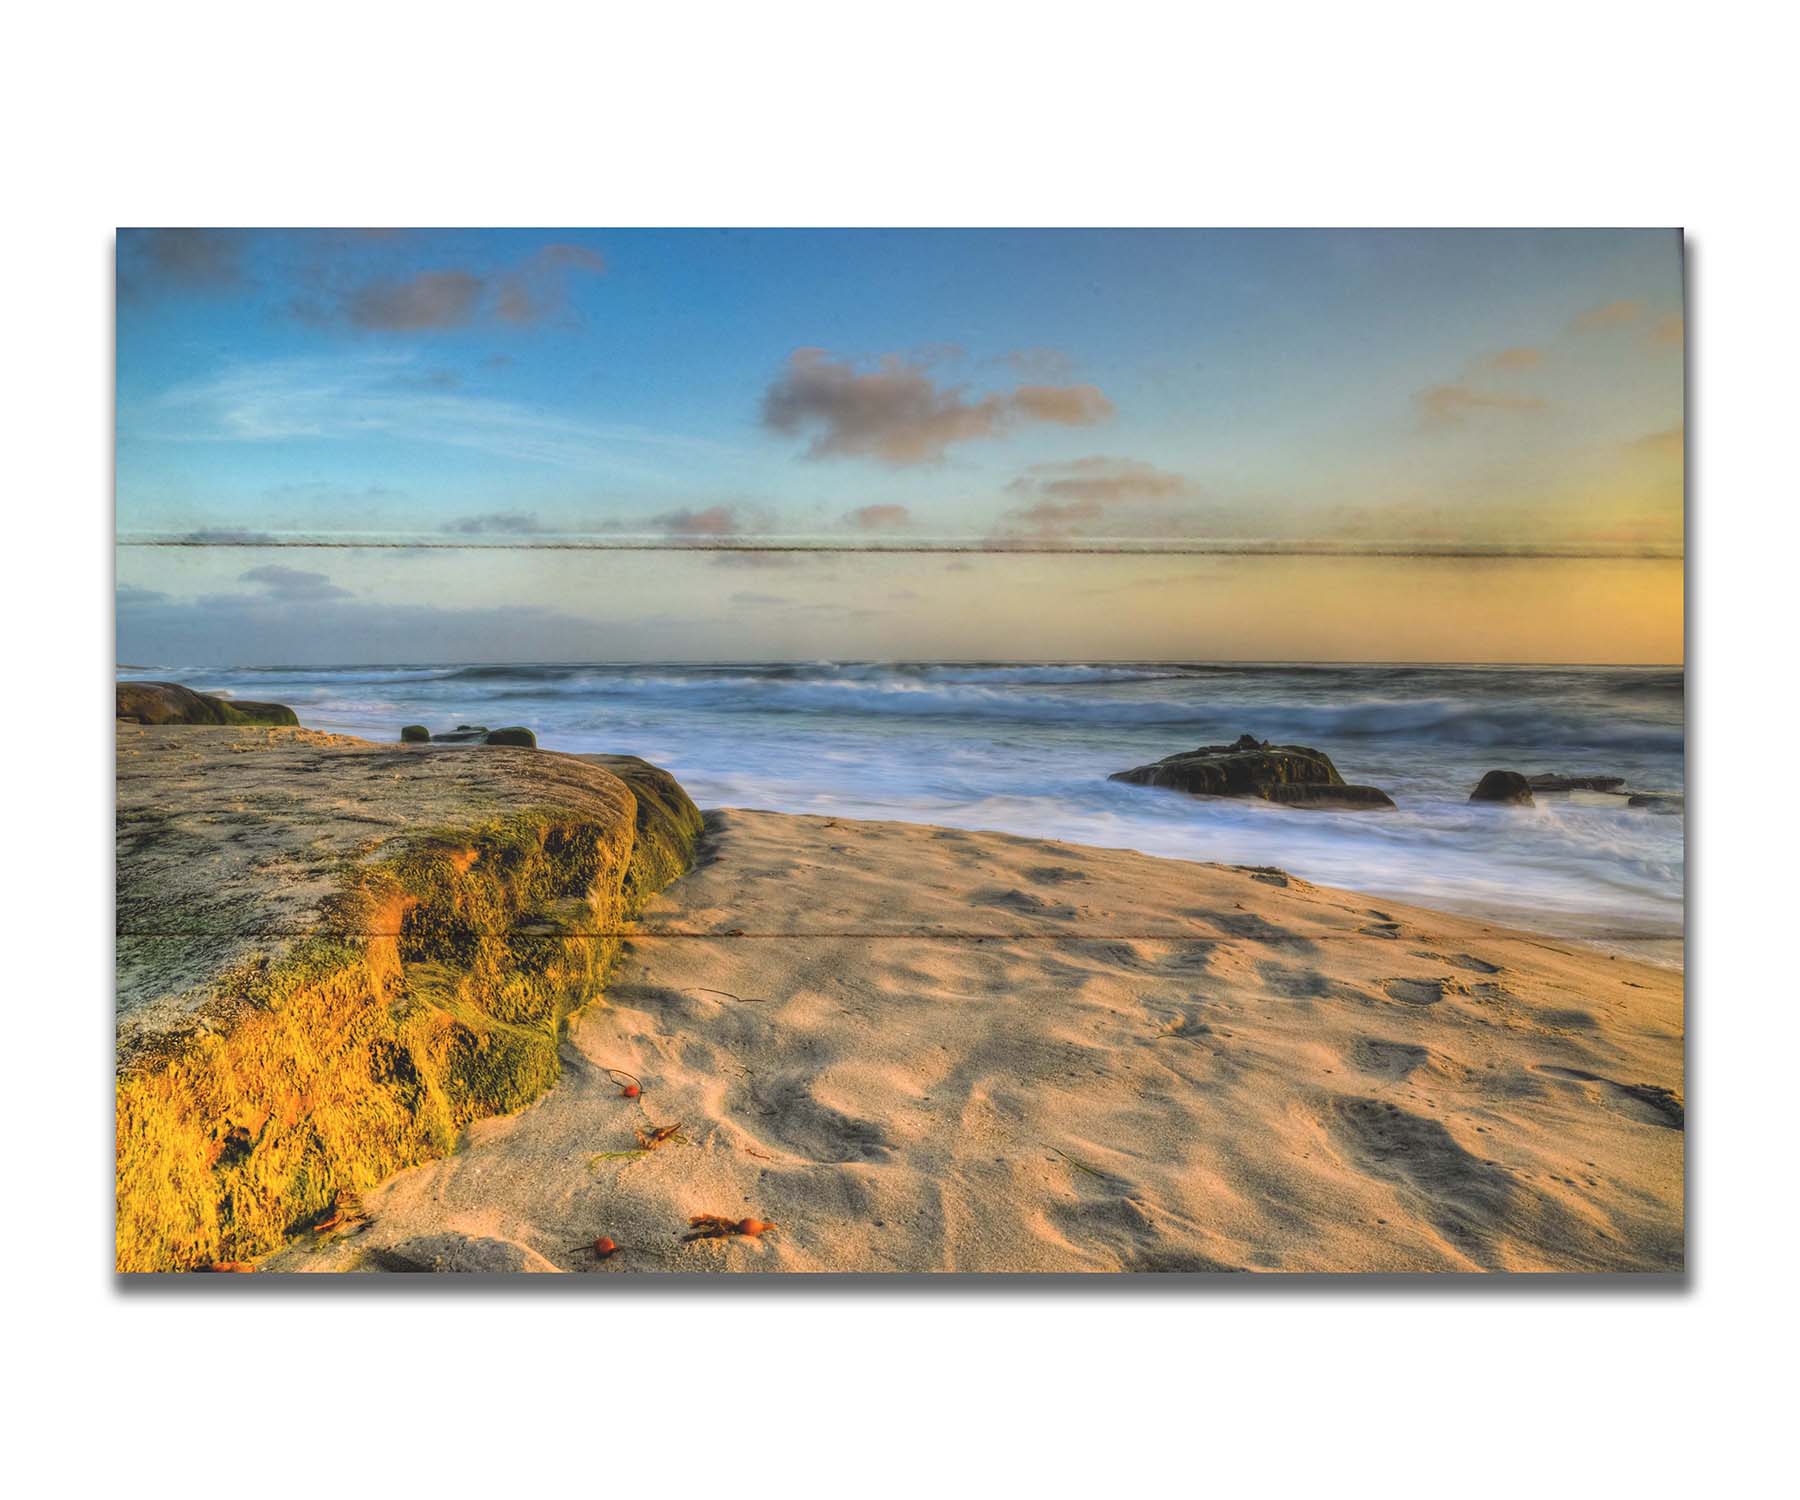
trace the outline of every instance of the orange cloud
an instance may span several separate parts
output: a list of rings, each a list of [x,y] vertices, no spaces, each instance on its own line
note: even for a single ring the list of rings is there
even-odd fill
[[[846,518],[852,525],[864,530],[876,530],[897,528],[908,524],[911,518],[909,508],[901,504],[871,504],[849,511]]]
[[[1571,326],[1576,332],[1587,332],[1620,326],[1636,322],[1644,313],[1644,306],[1639,300],[1621,299],[1592,308],[1578,315],[1572,322]]]
[[[1414,400],[1420,407],[1426,425],[1436,427],[1459,425],[1470,415],[1486,411],[1525,413],[1545,410],[1546,403],[1540,398],[1507,395],[1479,390],[1461,382],[1430,387],[1415,394]]]
[[[1497,370],[1519,370],[1537,367],[1543,363],[1545,353],[1539,348],[1522,346],[1499,351],[1483,361],[1485,367]]]

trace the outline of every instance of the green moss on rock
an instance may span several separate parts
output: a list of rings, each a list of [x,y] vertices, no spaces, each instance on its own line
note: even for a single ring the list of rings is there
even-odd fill
[[[425,726],[415,724],[403,726],[400,732],[400,740],[405,743],[420,743],[429,742],[431,737],[429,729]]]
[[[535,733],[530,729],[523,726],[509,726],[487,732],[485,741],[488,745],[536,748],[537,744]]]
[[[296,712],[286,705],[248,700],[228,699],[191,690],[180,684],[159,682],[119,682],[115,689],[116,719],[145,724],[299,726]]]
[[[323,928],[269,963],[247,962],[223,977],[204,1023],[122,1071],[117,1090],[117,1267],[123,1271],[171,1270],[264,1254],[326,1212],[339,1190],[368,1188],[395,1170],[449,1153],[470,1121],[522,1108],[556,1082],[562,1031],[571,1012],[598,994],[622,947],[621,929],[652,893],[689,867],[701,817],[671,776],[636,761],[615,781],[605,777],[581,806],[528,805],[467,827],[420,832],[368,863],[352,863],[322,910]]]

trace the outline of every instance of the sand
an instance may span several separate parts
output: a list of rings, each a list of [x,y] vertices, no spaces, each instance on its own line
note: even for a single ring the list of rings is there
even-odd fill
[[[558,1086],[522,1114],[474,1124],[459,1155],[397,1175],[363,1197],[366,1224],[294,1245],[267,1264],[283,1270],[531,1270],[613,1275],[663,1271],[1672,1271],[1683,1262],[1683,985],[1680,970],[1254,870],[923,826],[727,810],[710,814],[698,868],[649,905],[607,995],[571,1023]],[[758,1237],[683,1242],[692,1214],[770,1219],[780,1227]],[[678,1123],[679,1138],[634,1156],[636,1130]],[[641,1098],[623,1098],[613,1069],[642,1079]],[[602,1261],[589,1248],[602,1234],[622,1248]]]

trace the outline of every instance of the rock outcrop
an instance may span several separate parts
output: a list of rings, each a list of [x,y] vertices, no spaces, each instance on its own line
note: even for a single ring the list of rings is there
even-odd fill
[[[1568,776],[1548,773],[1527,777],[1529,788],[1535,792],[1560,793],[1578,790],[1601,792],[1613,792],[1625,786],[1625,777],[1602,775]]]
[[[404,743],[428,743],[431,737],[428,727],[416,724],[403,726],[400,732],[400,740]]]
[[[536,748],[537,743],[535,733],[528,728],[521,726],[510,726],[488,731],[484,742],[489,745],[506,746],[521,748]]]
[[[1470,795],[1470,802],[1489,802],[1527,806],[1535,805],[1531,784],[1523,774],[1513,771],[1496,769],[1487,772]]]
[[[149,725],[250,725],[297,726],[299,722],[294,710],[286,705],[223,697],[197,692],[175,682],[118,682],[115,687],[116,720]]]
[[[116,1267],[121,1270],[173,1270],[256,1257],[327,1214],[340,1191],[363,1191],[399,1168],[449,1154],[470,1121],[523,1108],[556,1081],[563,1022],[600,991],[622,947],[621,930],[652,894],[691,866],[701,815],[671,776],[632,757],[584,757],[497,747],[478,756],[432,753],[302,729],[118,725],[118,731]]]
[[[1346,784],[1326,753],[1308,747],[1270,744],[1246,734],[1230,745],[1205,746],[1109,776],[1109,780],[1176,790],[1195,796],[1257,798],[1289,806],[1319,809],[1393,808],[1392,798],[1378,788]]]

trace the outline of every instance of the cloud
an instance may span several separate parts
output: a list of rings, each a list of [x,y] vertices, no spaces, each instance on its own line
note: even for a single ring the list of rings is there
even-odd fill
[[[288,310],[301,321],[322,325],[343,322],[365,331],[395,333],[444,332],[480,325],[532,326],[566,316],[571,310],[570,280],[577,275],[603,275],[606,261],[598,252],[580,245],[555,243],[544,246],[512,267],[489,271],[458,267],[424,269],[402,277],[381,277],[350,285],[333,265],[317,272],[313,290],[292,300]]]
[[[1572,320],[1571,327],[1576,332],[1589,332],[1621,326],[1635,322],[1643,315],[1645,308],[1640,301],[1629,299],[1620,299],[1598,306],[1583,312]]]
[[[780,606],[793,602],[787,597],[751,591],[736,591],[730,597],[730,601],[736,605],[749,607],[764,606]]]
[[[1509,395],[1479,390],[1465,383],[1452,383],[1433,386],[1415,393],[1414,400],[1420,407],[1424,424],[1429,427],[1460,426],[1470,415],[1485,412],[1526,413],[1542,411],[1547,405],[1541,398]]]
[[[483,279],[465,270],[422,271],[405,280],[377,280],[357,289],[349,298],[345,310],[350,322],[359,328],[383,331],[414,331],[445,330],[468,326],[473,321],[485,291]]]
[[[1130,501],[1167,501],[1191,493],[1194,487],[1187,478],[1140,461],[1100,456],[1094,456],[1062,463],[1033,466],[1009,483],[1007,491],[1024,496],[1039,496],[1050,502],[1090,502],[1101,505]]]
[[[859,370],[852,361],[832,359],[824,349],[807,348],[794,351],[785,370],[765,391],[761,419],[768,429],[786,435],[812,433],[808,458],[861,457],[901,466],[939,461],[953,444],[997,437],[1014,425],[1033,422],[1088,426],[1111,415],[1114,407],[1095,386],[1032,386],[971,398],[961,386],[939,386],[922,365],[897,355],[883,356],[873,370]]]
[[[122,610],[146,607],[164,602],[170,597],[164,592],[122,582],[115,588],[116,607]]]
[[[846,514],[846,519],[853,526],[862,530],[879,530],[903,527],[910,523],[911,515],[909,508],[901,504],[871,504],[854,509]]]
[[[118,660],[149,663],[218,664],[430,661],[465,662],[595,658],[607,651],[652,654],[670,623],[642,615],[626,621],[595,622],[534,606],[444,607],[377,603],[329,595],[299,600],[261,591],[220,593],[189,600],[154,599],[150,590],[122,590],[117,633]]]
[[[497,512],[466,517],[445,524],[442,529],[446,532],[464,535],[496,534],[513,535],[526,535],[541,532],[543,528],[535,515],[523,512]]]
[[[1055,386],[1035,385],[1019,387],[1011,397],[1014,408],[1025,417],[1042,422],[1072,426],[1096,425],[1114,415],[1115,407],[1094,385]]]
[[[239,574],[239,581],[259,584],[268,598],[283,603],[307,603],[353,597],[349,591],[337,586],[324,574],[291,568],[281,565],[264,565]]]
[[[1672,314],[1659,319],[1652,327],[1649,337],[1653,344],[1671,347],[1681,347],[1685,341],[1685,320],[1680,314]]]
[[[1629,446],[1636,451],[1649,453],[1665,457],[1682,457],[1685,452],[1685,426],[1680,424],[1673,427],[1646,435],[1633,441]]]
[[[573,244],[551,244],[540,249],[519,268],[500,277],[496,284],[496,314],[502,321],[515,325],[536,324],[565,313],[570,306],[568,280],[570,273],[603,274],[607,264],[598,252]]]
[[[120,407],[121,430],[130,437],[160,442],[282,442],[300,438],[366,442],[371,438],[489,454],[596,474],[657,478],[661,468],[643,460],[644,451],[736,457],[736,450],[710,440],[621,424],[601,424],[559,416],[538,406],[477,394],[416,388],[403,378],[414,371],[410,355],[389,353],[352,358],[293,359],[231,364],[216,375],[174,386],[158,397]]]
[[[699,510],[684,508],[664,513],[652,518],[652,524],[672,537],[702,538],[731,536],[744,530],[735,511],[731,506],[715,505]]]
[[[1544,353],[1540,348],[1522,346],[1503,350],[1489,356],[1481,362],[1483,368],[1505,371],[1512,371],[1535,368],[1544,362]]]
[[[1065,502],[1041,501],[1033,505],[1013,511],[1012,516],[1030,529],[1043,530],[1062,528],[1099,519],[1104,513],[1104,505],[1099,500],[1088,498]]]
[[[241,280],[240,236],[234,232],[210,229],[176,229],[121,230],[119,249],[121,288],[132,294],[169,291],[212,292],[232,287]]]

